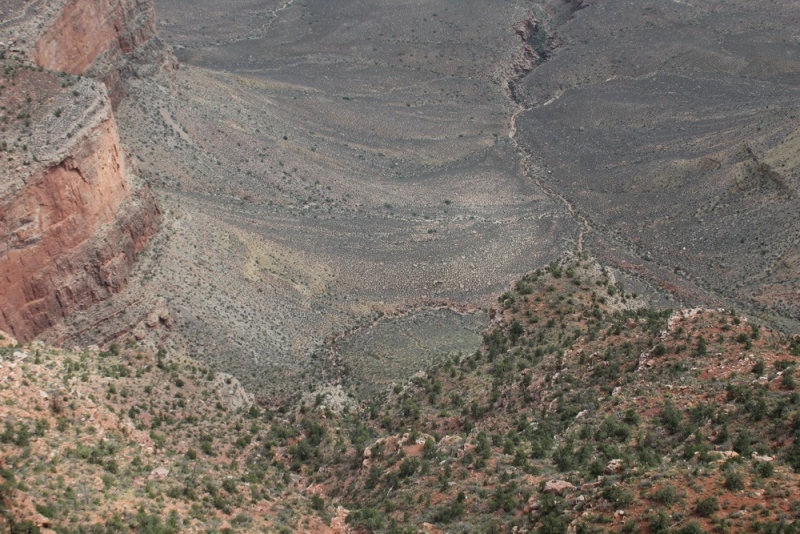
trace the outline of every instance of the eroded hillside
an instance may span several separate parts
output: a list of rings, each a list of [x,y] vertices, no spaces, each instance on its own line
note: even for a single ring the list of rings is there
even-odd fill
[[[787,337],[725,309],[652,310],[615,280],[611,272],[583,257],[566,258],[526,276],[499,298],[480,350],[425,369],[365,402],[348,393],[358,387],[344,370],[341,383],[306,394],[298,403],[284,406],[255,406],[234,380],[185,357],[143,350],[134,345],[56,351],[41,344],[3,349],[1,396],[8,416],[2,437],[5,516],[68,532],[90,524],[99,532],[229,528],[233,531],[472,532],[792,532],[795,528],[800,450],[795,442],[799,402],[795,375],[800,339]]]
[[[166,343],[241,378],[248,387],[278,398],[328,372],[318,359],[326,338],[343,336],[389,317],[417,316],[395,346],[410,347],[425,335],[425,317],[446,305],[455,313],[448,324],[463,341],[476,334],[456,314],[483,308],[514,279],[569,250],[587,250],[614,268],[630,287],[663,305],[734,307],[788,332],[797,330],[797,108],[796,3],[776,2],[754,7],[750,1],[702,4],[652,2],[633,7],[619,0],[488,4],[448,1],[353,4],[237,1],[222,8],[211,2],[157,1],[157,28],[182,61],[173,93],[143,76],[130,85],[131,97],[118,106],[123,140],[168,214],[165,230],[135,274],[134,288],[116,297],[111,306],[75,315],[47,340],[108,341],[135,327],[150,344]],[[176,327],[166,335],[138,328],[158,298],[165,299]],[[451,351],[433,335],[426,358]],[[368,354],[388,353],[364,336],[358,345]]]
[[[747,1],[676,2],[604,0],[592,4],[552,28],[564,45],[517,83],[515,97],[523,110],[517,118],[519,146],[531,156],[532,174],[550,191],[560,196],[591,225],[586,245],[605,262],[651,280],[689,302],[744,308],[797,333],[800,298],[798,251],[800,246],[800,166],[800,110],[797,105],[800,88],[800,8],[796,2],[755,3]]]

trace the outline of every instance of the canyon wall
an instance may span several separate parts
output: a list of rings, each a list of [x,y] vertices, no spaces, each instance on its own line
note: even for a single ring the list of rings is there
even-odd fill
[[[124,95],[124,85],[120,79],[127,75],[141,75],[142,68],[152,75],[154,71],[175,69],[177,64],[170,50],[160,42],[156,32],[155,13],[152,0],[68,0],[36,41],[32,57],[36,64],[52,70],[87,75],[103,80],[109,91],[114,104]]]
[[[156,231],[160,213],[150,190],[129,172],[111,107],[125,94],[125,79],[166,74],[178,66],[170,50],[157,39],[153,0],[55,0],[12,1],[3,8],[4,21],[0,22],[0,114],[5,125],[0,134],[0,266],[0,330],[6,330],[24,343],[57,323],[73,311],[86,308],[121,290],[136,256]]]
[[[24,342],[53,325],[72,311],[85,308],[106,298],[121,289],[136,255],[156,231],[159,212],[149,188],[135,185],[129,178],[107,92],[102,85],[86,80],[73,89],[51,97],[48,107],[58,109],[58,115],[47,113],[29,127],[28,158],[20,167],[8,168],[13,156],[6,161],[5,178],[0,185],[0,330],[6,330]]]
[[[0,43],[4,42],[24,52],[31,63],[54,71],[93,77],[105,82],[114,105],[126,94],[125,78],[150,77],[170,72],[179,66],[170,48],[162,43],[156,31],[155,12],[152,0],[56,0],[52,1],[34,0],[27,2],[10,0],[5,20],[0,21]]]
[[[35,45],[35,62],[52,70],[68,72],[74,74],[85,74],[96,63],[109,63],[122,54],[129,54],[155,36],[154,10],[151,2],[143,0],[72,0],[64,5],[59,15],[44,32]]]

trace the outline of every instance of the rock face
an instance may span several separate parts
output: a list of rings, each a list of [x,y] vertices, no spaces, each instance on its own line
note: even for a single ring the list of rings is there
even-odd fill
[[[153,0],[60,0],[28,3],[14,0],[4,8],[5,21],[0,22],[0,43],[2,68],[0,98],[6,126],[0,134],[0,151],[7,152],[0,162],[0,327],[24,342],[53,326],[73,311],[86,308],[121,290],[136,255],[156,231],[159,212],[149,188],[140,186],[127,168],[111,106],[123,96],[126,76],[150,76],[174,69],[177,64],[169,48],[163,45],[156,34]],[[90,78],[79,78],[37,71],[32,66]]]
[[[23,2],[16,2],[18,9],[8,8],[16,16],[9,16],[7,22],[0,22],[0,41],[11,43],[24,52],[30,62],[50,70],[94,77],[105,82],[114,105],[125,93],[124,78],[134,76],[148,76],[177,69],[177,61],[169,48],[162,43],[156,32],[155,13],[152,0],[57,0],[30,6]]]
[[[58,106],[59,118],[49,113],[27,129],[32,161],[7,171],[0,185],[0,327],[24,342],[53,325],[73,310],[85,308],[120,290],[136,255],[155,232],[159,213],[149,189],[136,187],[129,178],[109,100],[104,86],[85,80],[74,89],[82,98],[73,98],[71,93],[51,96],[51,107]],[[23,75],[17,81],[24,84]]]
[[[113,102],[117,102],[125,92],[120,78],[126,74],[136,74],[136,67],[158,68],[164,66],[173,67],[177,65],[172,54],[159,40],[156,32],[154,7],[152,0],[68,0],[36,42],[33,53],[34,63],[49,69],[76,74],[83,74],[102,79],[108,88]]]

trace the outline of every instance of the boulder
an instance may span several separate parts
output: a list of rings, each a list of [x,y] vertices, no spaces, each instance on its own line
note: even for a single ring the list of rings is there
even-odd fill
[[[149,476],[149,479],[154,480],[161,480],[166,478],[169,474],[169,469],[165,467],[161,466],[156,468],[152,470]]]
[[[555,480],[546,481],[543,492],[547,494],[555,494],[561,496],[575,488],[572,484],[566,481],[562,480]]]

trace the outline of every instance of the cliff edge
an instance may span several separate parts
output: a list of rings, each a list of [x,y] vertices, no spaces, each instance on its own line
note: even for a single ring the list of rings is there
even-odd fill
[[[177,68],[178,64],[170,48],[162,43],[157,35],[153,0],[62,0],[46,3],[41,1],[25,2],[13,0],[8,7],[4,22],[0,23],[0,39],[24,54],[27,60],[36,65],[50,70],[92,77],[104,81],[114,106],[125,93],[124,79],[134,77],[148,77],[163,73],[168,73]]]
[[[86,78],[63,84],[66,78],[28,68],[14,71],[2,85],[16,84],[0,93],[7,126],[0,136],[3,178],[0,185],[0,327],[25,341],[55,324],[73,310],[85,308],[120,290],[136,255],[156,231],[159,212],[149,188],[137,185],[129,176],[106,89],[101,83]]]
[[[2,7],[4,22],[0,23],[0,123],[0,327],[24,342],[53,326],[76,309],[84,309],[121,290],[135,258],[156,231],[160,213],[152,193],[130,173],[120,141],[111,105],[124,94],[123,78],[168,72],[175,66],[174,55],[157,40],[152,1],[72,0],[48,3],[12,1]]]

